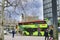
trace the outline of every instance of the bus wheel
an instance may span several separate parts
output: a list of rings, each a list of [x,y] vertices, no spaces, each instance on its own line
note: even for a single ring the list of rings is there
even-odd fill
[[[26,36],[27,36],[25,32],[24,34]]]

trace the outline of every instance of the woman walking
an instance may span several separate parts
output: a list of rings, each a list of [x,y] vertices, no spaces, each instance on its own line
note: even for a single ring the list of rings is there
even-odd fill
[[[50,33],[49,31],[50,36],[50,40],[53,40],[53,26],[51,24],[50,29]]]

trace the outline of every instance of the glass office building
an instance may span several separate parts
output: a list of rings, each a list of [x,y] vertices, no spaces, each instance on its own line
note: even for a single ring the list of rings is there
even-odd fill
[[[52,20],[52,0],[43,0],[43,12],[44,18],[49,18],[47,19]],[[57,12],[58,18],[57,18],[59,21],[60,17],[60,0],[57,0]]]

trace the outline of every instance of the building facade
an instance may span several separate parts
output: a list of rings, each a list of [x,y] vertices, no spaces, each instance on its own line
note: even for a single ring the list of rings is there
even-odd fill
[[[43,0],[43,12],[44,18],[47,18],[52,21],[52,0]],[[57,0],[57,14],[58,18],[57,18],[59,21],[60,17],[60,0]]]
[[[26,16],[23,18],[22,16],[22,22],[28,22],[32,21],[39,20],[39,17],[37,16]]]

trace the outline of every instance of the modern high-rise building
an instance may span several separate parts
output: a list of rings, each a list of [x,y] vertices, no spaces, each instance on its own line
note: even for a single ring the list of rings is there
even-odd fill
[[[43,0],[43,12],[44,18],[49,18],[47,19],[52,20],[52,0]],[[60,17],[60,0],[57,0],[57,14],[58,18],[57,18],[59,21]]]

